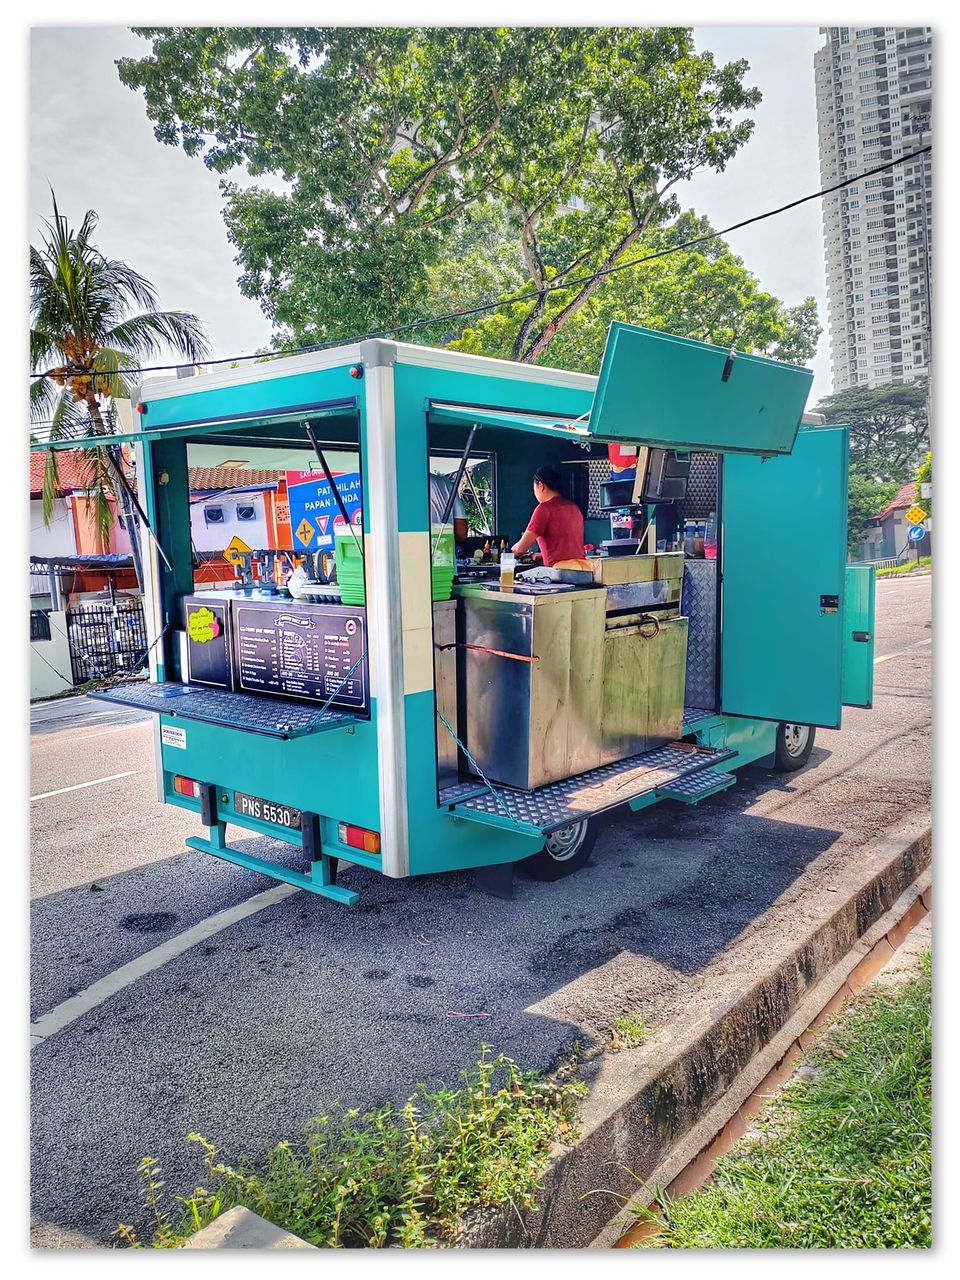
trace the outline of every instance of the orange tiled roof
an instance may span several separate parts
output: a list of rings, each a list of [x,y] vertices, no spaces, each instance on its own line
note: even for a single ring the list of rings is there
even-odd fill
[[[280,470],[222,466],[189,468],[190,491],[214,490],[256,486],[273,486],[286,474]]]
[[[57,496],[62,496],[75,490],[88,488],[91,479],[88,460],[83,450],[71,451],[55,452],[58,478]],[[30,493],[32,498],[42,496],[46,454],[33,452],[30,456]]]
[[[280,470],[222,466],[189,468],[190,491],[219,490],[258,486],[274,486],[286,474]],[[87,488],[91,481],[90,464],[83,450],[64,450],[56,453],[59,482],[57,491],[58,497]],[[30,454],[30,493],[32,498],[41,497],[46,454],[41,453]]]
[[[896,495],[882,512],[872,518],[876,520],[882,520],[896,510],[909,508],[917,500],[916,483],[912,481],[903,485]]]

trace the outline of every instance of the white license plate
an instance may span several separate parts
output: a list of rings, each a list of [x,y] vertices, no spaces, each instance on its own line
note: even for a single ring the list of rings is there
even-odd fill
[[[301,811],[291,806],[279,804],[260,797],[234,791],[234,808],[237,815],[252,817],[261,821],[292,828],[300,829],[301,823]]]

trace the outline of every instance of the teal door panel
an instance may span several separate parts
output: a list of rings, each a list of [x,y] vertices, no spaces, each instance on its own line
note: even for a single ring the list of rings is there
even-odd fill
[[[721,498],[722,515],[721,710],[728,714],[832,727],[840,725],[842,696],[843,604],[846,537],[848,438],[847,428],[801,430],[792,454],[781,458],[731,456],[723,458]]]
[[[667,448],[772,455],[789,453],[793,447],[813,378],[812,370],[754,355],[734,353],[716,346],[617,322],[610,326],[589,424],[592,436],[604,438],[634,440]]]
[[[846,565],[843,613],[842,701],[844,705],[872,707],[875,639],[875,568],[868,565]]]

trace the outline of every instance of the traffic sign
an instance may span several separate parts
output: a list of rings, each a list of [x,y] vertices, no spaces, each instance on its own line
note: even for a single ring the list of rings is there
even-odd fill
[[[926,531],[923,525],[920,524],[916,524],[911,526],[908,532],[908,536],[911,541],[918,542],[924,538]]]
[[[300,542],[305,546],[309,546],[316,533],[313,525],[304,517],[296,531],[296,535]]]
[[[241,554],[251,552],[252,548],[242,541],[238,536],[234,536],[223,553],[225,559],[236,566],[241,565]]]
[[[906,519],[911,526],[921,525],[926,518],[926,513],[922,508],[915,504],[908,509],[906,513]]]

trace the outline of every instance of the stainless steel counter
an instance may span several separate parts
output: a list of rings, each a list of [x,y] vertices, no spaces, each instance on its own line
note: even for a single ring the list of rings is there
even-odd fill
[[[602,680],[605,590],[595,588],[530,595],[471,586],[455,587],[460,603],[458,638],[465,717],[466,746],[489,779],[528,790],[594,768],[600,763],[599,710]]]
[[[489,780],[529,790],[611,763],[676,739],[682,731],[688,622],[675,603],[660,608],[654,616],[638,612],[609,612],[608,587],[548,591],[529,595],[471,583],[453,587],[458,602],[457,645],[462,736],[471,754]]]

